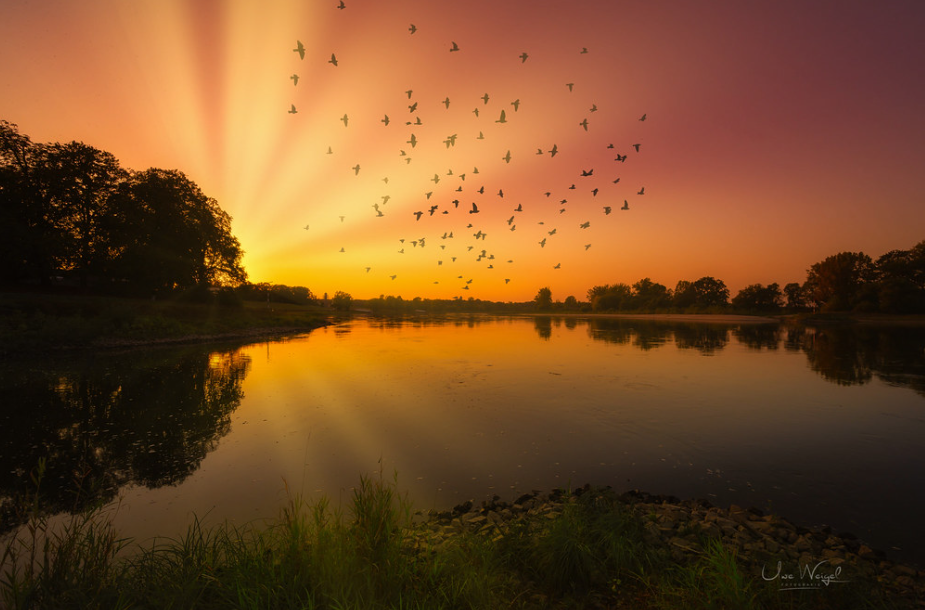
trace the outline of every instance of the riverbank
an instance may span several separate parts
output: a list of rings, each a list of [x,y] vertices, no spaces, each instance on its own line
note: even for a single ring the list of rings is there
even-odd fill
[[[727,511],[705,503],[595,487],[526,494],[510,502],[466,503],[446,512],[415,512],[392,483],[362,477],[347,507],[333,507],[323,497],[311,504],[292,497],[275,521],[243,526],[223,525],[207,528],[195,517],[185,536],[136,543],[120,539],[103,513],[77,515],[56,531],[46,519],[34,518],[16,541],[0,542],[0,605],[10,608],[302,607],[313,608],[705,608],[921,608],[925,603],[925,572],[892,563],[849,535],[803,529],[782,518],[732,506]]]
[[[0,293],[0,358],[25,354],[160,345],[263,338],[305,332],[331,323],[338,316],[329,309],[316,306],[270,303],[240,302],[232,304],[187,302],[180,299],[158,301],[109,297],[54,294]]]

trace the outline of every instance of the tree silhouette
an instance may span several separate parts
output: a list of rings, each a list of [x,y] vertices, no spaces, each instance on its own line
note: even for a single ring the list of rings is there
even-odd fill
[[[550,287],[542,287],[534,298],[534,303],[537,310],[542,311],[547,311],[551,309],[552,305],[552,295]]]

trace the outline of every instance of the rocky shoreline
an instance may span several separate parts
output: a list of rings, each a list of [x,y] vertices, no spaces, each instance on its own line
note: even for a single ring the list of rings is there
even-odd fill
[[[553,519],[561,513],[566,503],[575,501],[584,494],[610,494],[643,524],[645,545],[670,555],[672,561],[679,563],[696,561],[704,552],[704,539],[716,539],[735,554],[745,572],[757,581],[780,581],[782,589],[820,589],[861,578],[876,582],[887,598],[910,608],[925,608],[925,570],[891,561],[883,552],[872,549],[850,533],[836,533],[829,528],[809,529],[757,509],[732,505],[727,509],[717,507],[705,500],[681,500],[675,497],[633,491],[617,494],[609,487],[594,487],[587,485],[568,493],[560,489],[542,495],[538,492],[523,495],[513,502],[504,502],[496,495],[493,500],[476,504],[471,501],[458,505],[451,511],[430,511],[420,516],[427,531],[445,540],[466,531],[490,536],[494,540],[500,539],[510,525],[519,520]]]

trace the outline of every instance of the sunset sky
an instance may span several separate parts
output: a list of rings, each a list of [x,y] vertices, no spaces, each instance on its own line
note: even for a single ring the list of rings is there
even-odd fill
[[[920,0],[878,2],[789,0],[768,1],[356,0],[253,1],[247,0],[5,0],[0,8],[0,115],[36,142],[81,141],[114,154],[126,169],[180,169],[231,215],[250,280],[308,286],[318,296],[344,289],[358,299],[386,295],[524,301],[549,285],[556,300],[585,296],[591,286],[650,278],[667,286],[708,275],[724,280],[733,294],[748,284],[803,282],[808,266],[840,251],[862,251],[874,257],[925,240],[925,4]]]

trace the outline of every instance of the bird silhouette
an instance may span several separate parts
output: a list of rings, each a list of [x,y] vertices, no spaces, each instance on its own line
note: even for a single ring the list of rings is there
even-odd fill
[[[584,119],[579,125],[583,127],[585,131],[588,131],[588,123],[587,119]]]
[[[623,162],[627,159],[627,155],[623,155],[617,154],[617,156],[615,159],[615,161]]]
[[[441,103],[444,103],[446,108],[447,110],[450,104],[450,100],[449,97],[446,97],[444,101]]]
[[[295,108],[294,104],[291,104],[290,111],[289,109],[288,113],[293,114],[297,113],[296,106]]]
[[[645,187],[643,187],[638,191],[637,195],[644,195],[644,191]]]
[[[385,117],[380,121],[383,122],[385,126],[388,126],[390,121],[390,120],[387,114],[383,116]]]
[[[341,119],[344,123],[345,127],[347,127],[348,123],[348,119],[349,121],[347,114],[345,114]]]
[[[479,115],[479,108],[477,107],[473,109],[473,112],[476,116],[477,118]]]
[[[540,242],[537,242],[542,246],[540,247],[545,247],[547,238],[543,238]]]
[[[593,175],[593,168],[589,170],[582,170],[581,175],[583,177],[588,177]]]
[[[558,145],[554,144],[553,148],[549,151],[552,158],[553,157],[558,153],[558,151],[557,146]]]
[[[595,188],[591,190],[593,196],[595,196],[598,194],[599,190],[598,188]]]
[[[605,215],[609,215],[610,214],[612,210],[611,206],[604,206],[603,210],[604,208]]]
[[[502,109],[500,114],[500,118],[494,122],[498,123],[506,123],[506,114],[504,110]]]
[[[406,90],[405,92],[407,95],[409,100],[411,98],[413,91],[414,90]]]
[[[584,246],[585,250],[588,250],[591,246],[591,244],[587,244]]]
[[[511,159],[511,154],[509,149],[504,157],[501,158],[507,163],[509,163]]]
[[[569,89],[570,93],[571,92],[573,91],[574,83],[566,83],[566,85]]]
[[[557,263],[553,268],[556,269],[560,269],[561,267],[561,263]]]
[[[590,108],[590,112],[594,112],[598,110],[596,104],[592,104],[592,107]]]
[[[524,52],[519,56],[521,59],[523,64],[525,62],[528,57],[528,53]]]
[[[583,223],[578,226],[583,229],[589,228],[591,222],[587,221]]]
[[[450,48],[450,52],[458,51],[459,49],[459,48],[456,42],[452,42],[452,48]]]
[[[418,222],[423,214],[423,211],[417,211],[412,213],[415,215]]]
[[[639,151],[641,144],[639,143],[635,143],[637,144],[633,144],[633,148],[634,147],[636,152],[640,152]]]
[[[514,106],[515,113],[519,108],[520,102],[520,99],[519,98],[512,102],[510,104]]]
[[[505,284],[508,284],[511,280],[509,278],[505,278]]]
[[[290,77],[293,81],[294,86],[296,86],[298,82],[299,78],[298,74],[292,74]]]
[[[628,210],[629,208],[628,201],[626,200],[624,200],[624,205],[619,209],[624,210]]]
[[[451,146],[455,146],[457,135],[458,134],[454,134],[452,135],[447,137],[447,139],[443,141],[448,149]],[[447,174],[450,175],[452,174]]]
[[[639,120],[641,121],[645,121],[647,114],[646,116],[645,112]]]
[[[484,136],[482,132],[480,130],[479,135],[476,139],[484,139]]]
[[[345,252],[345,248],[343,247],[338,251],[342,253]]]
[[[472,205],[472,209],[469,212],[469,214],[474,214],[479,212],[479,210],[475,202],[472,202],[471,207]]]
[[[413,24],[410,24],[409,30],[410,34],[414,34],[417,30],[416,26],[412,23]]]
[[[343,223],[345,219],[345,216],[339,216],[340,221]]]
[[[308,225],[305,225],[304,230],[309,230],[310,226],[310,225],[306,224]]]
[[[301,42],[297,40],[297,46],[293,51],[298,53],[300,55],[300,59],[304,60],[305,52],[305,48]]]
[[[481,98],[484,102],[484,104],[487,104],[489,100],[489,94],[486,92]]]
[[[580,52],[580,54],[587,54],[588,52],[588,48],[586,47],[582,47],[582,49]]]
[[[522,204],[518,204],[517,208],[514,209],[515,212],[522,212]]]
[[[360,169],[360,165],[358,164],[352,168],[355,172],[355,175],[358,175]]]
[[[329,63],[333,64],[335,67],[338,66],[338,62],[334,53],[332,53],[331,58],[328,62]]]
[[[344,9],[345,7],[345,5],[344,0],[340,0],[340,1],[337,7],[339,9]]]
[[[409,113],[414,113],[417,108],[417,102],[413,103],[413,104],[408,106],[409,109]]]
[[[329,146],[326,154],[333,154],[333,151],[331,147]]]
[[[412,132],[411,139],[406,142],[410,143],[413,149],[416,145],[417,141],[416,137]]]

